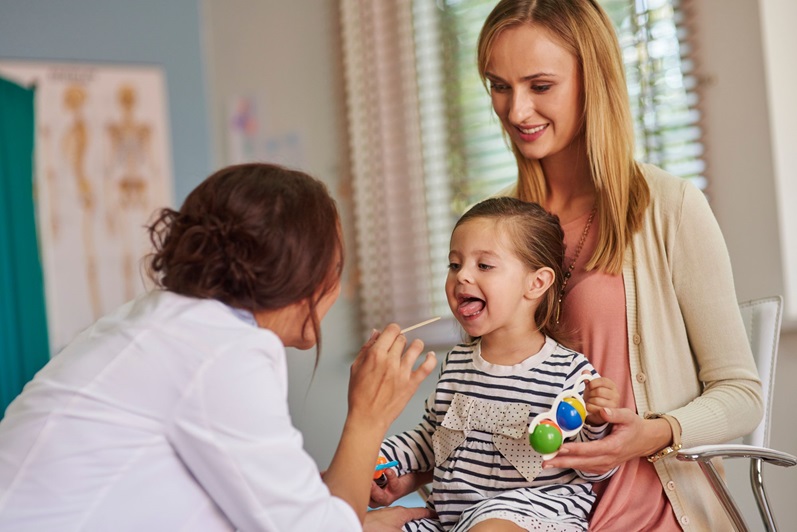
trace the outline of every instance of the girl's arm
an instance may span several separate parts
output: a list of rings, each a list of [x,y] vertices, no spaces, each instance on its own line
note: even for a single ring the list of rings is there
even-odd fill
[[[387,438],[381,445],[380,453],[389,461],[396,460],[399,464],[396,469],[398,476],[413,472],[420,472],[433,470],[435,466],[435,460],[432,437],[436,430],[437,426],[436,416],[433,412],[435,401],[434,391],[426,400],[424,413],[422,421],[413,429]]]

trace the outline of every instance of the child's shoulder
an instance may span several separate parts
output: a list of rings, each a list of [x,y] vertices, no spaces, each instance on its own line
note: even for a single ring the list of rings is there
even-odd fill
[[[446,354],[440,367],[440,374],[447,372],[454,372],[466,370],[474,363],[474,359],[479,348],[480,340],[476,339],[471,341],[464,341],[452,347]]]
[[[446,355],[446,361],[453,360],[470,360],[476,350],[479,343],[479,339],[468,342],[464,342],[456,345],[450,349]]]
[[[454,346],[450,351],[466,351],[473,352],[476,347],[480,342],[479,338],[472,340],[468,341],[464,341]]]
[[[566,346],[559,342],[555,339],[550,336],[545,335],[545,341],[546,347],[550,346],[549,349],[551,349],[552,354],[559,356],[574,356],[579,355],[584,356],[575,350]]]
[[[575,350],[565,346],[548,337],[550,341],[555,344],[550,357],[560,363],[567,363],[573,365],[586,363],[589,364],[588,360],[585,355]]]

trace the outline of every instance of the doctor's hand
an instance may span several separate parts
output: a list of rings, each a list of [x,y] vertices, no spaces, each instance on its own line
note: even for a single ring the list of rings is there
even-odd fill
[[[400,326],[391,323],[381,333],[375,332],[359,353],[351,368],[351,373],[348,398],[349,404],[349,419],[354,418],[387,430],[392,422],[398,417],[421,383],[434,369],[436,362],[435,353],[429,352],[417,369],[412,369],[423,351],[423,342],[417,339],[407,346],[407,338],[400,333]]]
[[[433,517],[431,511],[425,508],[390,507],[368,512],[365,517],[363,525],[363,532],[400,532],[404,524],[411,520]]]
[[[347,502],[356,511],[361,521],[365,519],[379,447],[390,425],[402,411],[421,383],[432,371],[436,363],[435,355],[430,352],[415,370],[414,366],[423,349],[423,342],[416,340],[407,346],[407,341],[397,324],[390,324],[381,333],[375,332],[361,350],[352,365],[348,394],[348,412],[339,444],[331,463],[323,478],[331,493]]]
[[[653,454],[672,442],[672,430],[665,419],[643,419],[632,410],[625,408],[603,408],[599,413],[603,421],[613,424],[611,433],[602,439],[588,442],[575,442],[565,443],[554,458],[543,462],[543,468],[571,468],[592,474],[602,474],[630,460]]]

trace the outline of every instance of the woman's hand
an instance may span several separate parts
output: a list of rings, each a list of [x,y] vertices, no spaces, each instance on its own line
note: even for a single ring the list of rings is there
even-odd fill
[[[603,421],[613,424],[612,432],[603,439],[587,442],[573,442],[564,444],[553,459],[543,462],[543,468],[571,468],[592,474],[603,474],[627,461],[652,454],[663,448],[672,441],[672,430],[666,420],[662,419],[647,420],[640,417],[632,410],[625,408],[603,409],[599,413]]]
[[[411,520],[433,517],[431,511],[425,508],[390,507],[368,512],[365,517],[363,527],[363,532],[400,532],[404,524]]]
[[[421,486],[432,481],[432,476],[431,472],[426,472],[420,473],[416,472],[410,473],[400,476],[392,469],[387,469],[384,473],[387,479],[387,483],[384,488],[380,488],[375,482],[372,482],[369,505],[372,508],[376,508],[390,505],[400,498],[415,491]]]
[[[416,339],[407,348],[405,336],[400,334],[400,327],[395,324],[389,324],[382,333],[375,333],[363,347],[352,365],[349,389],[349,419],[353,418],[373,426],[384,427],[385,431],[398,416],[412,397],[420,384],[433,371],[436,361],[434,353],[429,352],[421,365],[415,371],[413,368],[423,349],[423,341]]]
[[[379,447],[390,425],[402,411],[421,383],[433,370],[436,362],[434,354],[430,352],[417,369],[413,368],[423,349],[423,342],[415,340],[409,346],[398,325],[390,324],[381,333],[375,332],[359,353],[351,368],[348,398],[349,408],[340,442],[330,465],[323,477],[331,493],[347,502],[357,513],[361,520],[365,517]]]
[[[604,377],[599,377],[585,383],[585,388],[583,396],[586,405],[587,413],[586,422],[591,425],[602,425],[604,421],[600,414],[601,409],[606,408],[612,409],[620,407],[620,396],[619,391],[615,383],[611,379]]]

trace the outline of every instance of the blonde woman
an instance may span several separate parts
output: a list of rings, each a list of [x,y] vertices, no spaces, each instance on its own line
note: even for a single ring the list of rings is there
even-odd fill
[[[568,444],[546,467],[566,467],[599,473],[620,465],[620,471],[596,489],[601,497],[591,519],[590,530],[699,530],[728,528],[727,519],[696,466],[675,460],[673,448],[723,442],[745,434],[755,427],[763,414],[760,383],[737,306],[729,256],[720,229],[703,195],[692,184],[634,160],[634,138],[619,44],[608,16],[594,0],[501,0],[487,18],[478,43],[478,67],[519,165],[518,183],[505,193],[540,203],[562,220],[567,247],[565,270],[571,273],[561,301],[561,322],[581,333],[578,349],[586,354],[599,373],[618,383],[625,408],[605,412],[604,419],[614,424],[613,433],[602,441]]]

